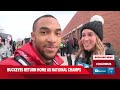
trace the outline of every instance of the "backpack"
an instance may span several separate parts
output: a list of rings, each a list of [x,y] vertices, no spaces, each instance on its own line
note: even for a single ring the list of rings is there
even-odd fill
[[[21,65],[26,66],[30,66],[31,64],[22,56],[16,56],[15,58],[14,56],[14,60],[17,62]]]

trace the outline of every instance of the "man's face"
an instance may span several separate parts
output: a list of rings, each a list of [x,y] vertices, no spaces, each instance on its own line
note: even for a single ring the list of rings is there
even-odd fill
[[[54,58],[60,46],[61,40],[61,29],[59,24],[56,19],[49,17],[46,17],[39,19],[38,22],[37,22],[35,27],[36,27],[35,31],[31,33],[32,38],[34,46],[34,47],[39,54],[41,56],[47,60],[50,60]]]

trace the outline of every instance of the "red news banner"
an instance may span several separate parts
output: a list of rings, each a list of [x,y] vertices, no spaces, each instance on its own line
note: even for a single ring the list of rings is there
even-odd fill
[[[113,74],[93,74],[93,69],[97,67],[98,68],[110,68],[114,67],[115,62],[114,57],[115,59],[114,55],[110,56],[111,55],[96,55],[94,56],[93,57],[93,68],[85,68],[82,66],[11,66],[5,65],[7,66],[1,65],[0,68],[0,79],[27,79],[25,78],[32,79],[30,78],[35,79],[120,79],[120,68],[115,68],[115,73]]]
[[[89,73],[86,69],[81,66],[0,66],[0,73],[3,74],[89,74]]]

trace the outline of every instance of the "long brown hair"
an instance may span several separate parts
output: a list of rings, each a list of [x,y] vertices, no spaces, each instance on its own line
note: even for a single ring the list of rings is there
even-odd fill
[[[104,45],[97,35],[95,33],[96,38],[96,42],[94,51],[92,55],[91,56],[90,60],[92,60],[92,56],[95,55],[105,55],[105,49]],[[85,50],[83,44],[82,45],[81,41],[80,39],[79,44],[80,49],[76,55],[75,60],[78,60],[81,54],[83,54],[83,49],[84,50]],[[83,55],[83,56],[84,56],[85,55]]]

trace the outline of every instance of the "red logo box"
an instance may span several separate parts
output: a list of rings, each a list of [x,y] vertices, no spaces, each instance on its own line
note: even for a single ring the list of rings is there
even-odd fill
[[[93,67],[114,67],[115,66],[114,55],[93,55]]]

